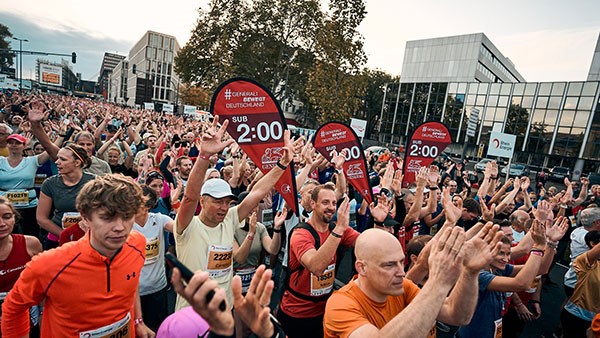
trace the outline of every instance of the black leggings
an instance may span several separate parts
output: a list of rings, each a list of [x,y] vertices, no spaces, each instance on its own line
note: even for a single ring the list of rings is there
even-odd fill
[[[297,338],[320,337],[324,337],[323,328],[323,316],[320,316],[312,318],[295,318],[287,315],[280,309],[277,315],[277,317],[281,323],[282,327],[288,338]]]

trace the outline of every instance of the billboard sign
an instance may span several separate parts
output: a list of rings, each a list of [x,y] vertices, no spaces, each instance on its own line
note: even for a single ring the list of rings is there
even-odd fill
[[[40,84],[51,85],[61,87],[62,85],[62,67],[60,66],[43,63],[39,63],[40,79]]]

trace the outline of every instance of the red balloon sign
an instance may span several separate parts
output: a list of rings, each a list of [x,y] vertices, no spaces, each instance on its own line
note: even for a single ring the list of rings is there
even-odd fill
[[[404,173],[403,185],[407,186],[416,181],[416,174],[421,167],[430,165],[436,157],[440,155],[448,145],[452,143],[450,132],[446,126],[440,122],[425,122],[417,127],[413,133],[407,146],[403,169]]]
[[[234,78],[226,81],[219,86],[213,96],[211,104],[211,112],[222,117],[221,121],[229,120],[227,131],[234,139],[240,147],[264,174],[271,170],[277,163],[283,154],[284,141],[283,136],[287,126],[285,119],[279,105],[272,94],[263,86],[253,80],[241,78]],[[297,196],[292,162],[275,185],[276,189],[294,212],[297,213]]]
[[[369,204],[373,201],[372,192],[369,183],[368,172],[364,152],[357,136],[353,130],[348,126],[339,122],[329,122],[320,127],[316,132],[312,142],[316,150],[324,156],[330,162],[334,156],[346,150],[346,160],[344,164],[343,169],[345,176],[348,181],[363,197]]]

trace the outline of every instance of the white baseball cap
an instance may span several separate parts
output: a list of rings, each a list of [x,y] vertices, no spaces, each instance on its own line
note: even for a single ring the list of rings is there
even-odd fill
[[[226,181],[222,179],[217,178],[213,178],[206,181],[204,183],[201,190],[201,196],[208,195],[216,199],[222,199],[220,198],[230,197],[236,200],[237,196],[232,193],[230,185]]]

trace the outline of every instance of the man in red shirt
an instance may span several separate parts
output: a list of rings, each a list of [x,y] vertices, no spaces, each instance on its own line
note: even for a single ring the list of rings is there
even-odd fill
[[[353,246],[359,234],[358,232],[349,227],[349,204],[347,196],[338,209],[337,220],[334,224],[331,222],[336,212],[336,201],[335,189],[328,185],[320,185],[313,189],[310,202],[313,212],[308,224],[313,229],[299,227],[293,231],[290,241],[289,265],[290,273],[289,282],[280,305],[278,316],[288,337],[323,337],[323,319],[326,301],[332,292],[335,278],[336,252],[339,245]],[[314,230],[318,234],[320,245],[315,244]]]

